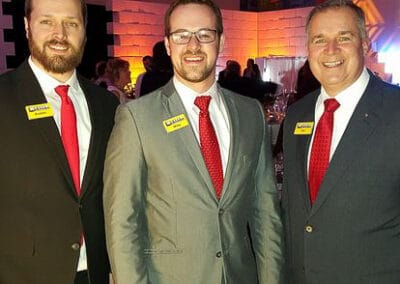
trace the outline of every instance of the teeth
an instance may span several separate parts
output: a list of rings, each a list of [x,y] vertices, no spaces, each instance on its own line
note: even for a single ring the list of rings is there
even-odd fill
[[[63,50],[67,50],[67,47],[65,46],[51,45],[50,47],[53,49],[63,51]]]
[[[328,62],[324,62],[323,64],[325,67],[332,68],[340,65],[343,64],[343,60],[338,60],[340,61]]]
[[[190,58],[184,58],[188,61],[192,61],[193,62],[200,61],[203,59],[199,57],[193,57],[195,58],[192,57]]]

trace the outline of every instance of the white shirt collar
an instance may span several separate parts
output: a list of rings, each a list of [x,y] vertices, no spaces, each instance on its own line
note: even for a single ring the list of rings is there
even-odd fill
[[[341,107],[349,107],[354,109],[361,97],[365,91],[369,81],[370,76],[365,66],[358,79],[346,89],[338,93],[334,98],[340,103]],[[319,97],[317,102],[317,106],[322,103],[327,99],[331,98],[323,87],[321,87],[321,93]]]
[[[203,93],[199,93],[193,90],[185,85],[181,82],[174,75],[173,79],[173,83],[177,92],[181,99],[184,104],[185,105],[189,106],[190,105],[194,105],[195,98],[198,96],[204,95],[208,95],[212,97],[214,102],[215,102],[219,107],[221,103],[221,99],[218,90],[216,80],[207,91]]]

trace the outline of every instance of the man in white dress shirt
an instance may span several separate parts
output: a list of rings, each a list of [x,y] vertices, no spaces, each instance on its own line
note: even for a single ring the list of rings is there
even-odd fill
[[[2,136],[0,140],[0,243],[0,283],[27,284],[55,283],[60,284],[104,284],[109,283],[110,270],[105,243],[104,220],[102,206],[102,176],[106,144],[112,128],[115,110],[118,103],[111,94],[80,76],[75,69],[81,60],[85,43],[86,7],[84,0],[27,0],[25,4],[25,28],[31,56],[15,70],[4,74],[0,78],[0,108],[1,112],[0,129]]]
[[[165,44],[174,66],[174,76],[167,85],[140,99],[119,107],[106,155],[104,200],[107,243],[113,274],[117,283],[272,283],[282,283],[283,265],[283,234],[271,157],[270,134],[266,125],[263,110],[257,101],[244,97],[221,88],[215,81],[215,68],[218,55],[223,48],[224,40],[221,11],[211,0],[179,0],[172,3],[166,13],[165,22]],[[208,110],[201,109],[204,101],[210,102]],[[213,151],[206,147],[212,139]]]
[[[400,283],[400,272],[398,268],[400,259],[400,158],[397,139],[400,135],[400,89],[380,80],[365,68],[364,61],[369,45],[365,24],[364,12],[350,0],[328,0],[313,9],[307,20],[308,55],[311,71],[321,84],[321,88],[307,95],[289,108],[284,125],[284,168],[283,201],[288,251],[289,283],[304,284],[313,283],[340,284],[383,284]]]

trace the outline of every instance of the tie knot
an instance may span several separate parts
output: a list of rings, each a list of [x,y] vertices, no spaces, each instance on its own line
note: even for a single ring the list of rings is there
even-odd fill
[[[335,99],[328,99],[324,101],[325,109],[326,112],[332,112],[336,111],[339,107],[340,106],[339,102]]]
[[[194,103],[202,112],[206,112],[208,111],[209,103],[210,105],[211,96],[197,96],[194,102]]]
[[[63,99],[67,97],[68,95],[68,93],[69,85],[60,85],[55,88],[55,92]]]

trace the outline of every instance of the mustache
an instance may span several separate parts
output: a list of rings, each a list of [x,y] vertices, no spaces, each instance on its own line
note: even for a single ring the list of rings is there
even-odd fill
[[[206,56],[206,54],[204,52],[200,51],[191,51],[189,50],[187,51],[182,55],[187,56],[185,55],[194,56]]]
[[[62,40],[62,41],[54,39],[48,41],[47,40],[46,45],[57,45],[55,44],[65,45],[69,47],[70,45],[70,43],[66,40]]]

